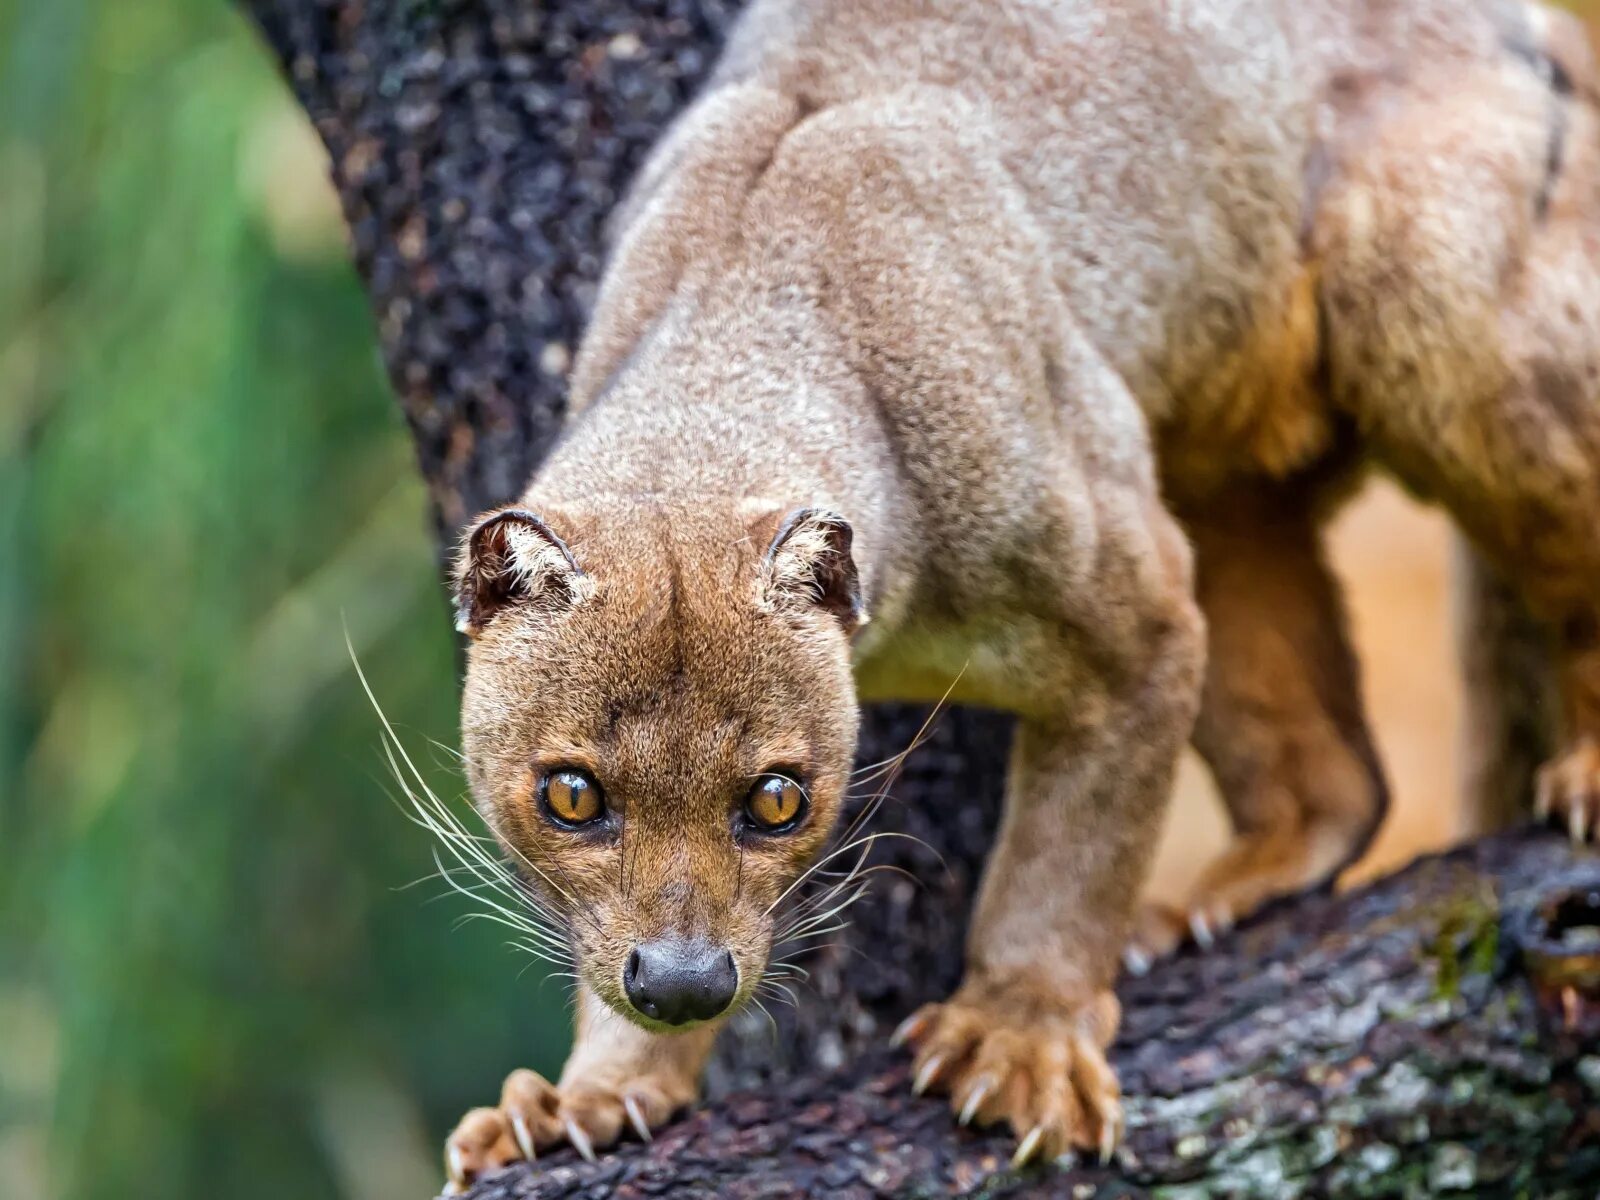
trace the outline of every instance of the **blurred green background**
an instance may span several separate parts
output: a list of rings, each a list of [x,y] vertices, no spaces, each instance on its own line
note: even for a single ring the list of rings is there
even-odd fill
[[[432,871],[429,838],[400,816],[378,750],[378,724],[349,667],[344,625],[380,699],[443,795],[459,795],[461,780],[429,739],[455,744],[455,659],[422,493],[401,419],[386,390],[366,302],[349,263],[320,148],[249,23],[223,0],[0,0],[0,850],[0,1197],[424,1197],[438,1189],[441,1136],[466,1107],[492,1099],[510,1065],[558,1069],[566,1037],[565,992],[541,980],[486,922],[452,929],[463,908],[436,881],[398,890]]]

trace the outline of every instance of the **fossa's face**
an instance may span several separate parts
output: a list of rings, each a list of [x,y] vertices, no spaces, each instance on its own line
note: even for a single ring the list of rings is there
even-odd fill
[[[764,540],[679,530],[675,545],[585,533],[585,522],[546,523],[517,512],[490,518],[471,537],[461,570],[462,624],[473,636],[463,697],[463,748],[476,801],[554,934],[570,947],[576,973],[606,1004],[648,1029],[682,1029],[723,1014],[749,998],[765,977],[785,893],[820,852],[835,825],[850,771],[857,717],[845,624],[811,595],[788,591],[783,557]]]

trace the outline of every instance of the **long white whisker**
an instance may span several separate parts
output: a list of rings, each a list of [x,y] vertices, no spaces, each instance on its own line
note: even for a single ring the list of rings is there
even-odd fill
[[[849,928],[849,921],[837,921],[835,923],[800,933],[789,935],[785,937],[783,944],[787,946],[792,946],[819,937],[843,931]]]
[[[884,872],[903,876],[915,883],[921,884],[915,875],[895,864],[875,864],[863,867],[858,862],[848,871],[841,873],[828,873],[833,880],[826,888],[796,904],[787,916],[787,920],[791,926],[815,910],[829,903],[830,899],[851,883]]]
[[[427,793],[430,804],[426,805],[412,793],[408,792],[417,810],[427,821],[427,826],[436,836],[439,844],[466,870],[485,882],[496,881],[503,882],[514,877],[474,839],[457,836],[458,821],[431,792]],[[526,897],[512,892],[512,898],[526,905]],[[393,752],[386,743],[385,752],[393,765]],[[452,874],[446,877],[446,882],[459,888]],[[443,867],[438,862],[435,852],[435,865]]]
[[[543,951],[534,944],[518,940],[512,940],[506,944],[511,947],[518,949],[547,964],[554,965],[569,965],[567,960],[553,956]]]
[[[798,997],[793,989],[782,983],[771,979],[764,979],[757,991],[758,995],[765,990],[765,994],[774,998],[784,1000],[798,1010]]]
[[[854,874],[833,884],[815,896],[809,898],[805,904],[796,907],[782,927],[788,931],[826,918],[827,914],[822,911],[834,905],[838,897],[847,893],[860,895],[869,884]]]
[[[546,872],[525,855],[521,849],[508,838],[499,836],[499,832],[487,816],[480,813],[480,817],[496,836],[497,844],[507,850],[536,875],[554,892],[567,902],[571,912],[586,920],[598,931],[600,927],[597,920],[577,900],[568,890],[559,884]],[[561,870],[560,863],[555,863],[557,870]],[[435,797],[435,803],[439,803]]]
[[[392,731],[386,727],[383,749],[390,766],[420,819],[419,823],[432,832],[463,866],[486,878],[484,872],[516,882],[514,876],[484,848],[485,844],[508,847],[558,893],[572,903],[572,898],[505,839],[480,837],[469,832],[446,804],[417,776],[421,797],[406,785],[395,758],[396,750],[404,758],[404,748],[394,741]],[[516,896],[519,902],[538,908],[547,917],[553,916],[523,891]]]
[[[432,747],[453,759],[459,764],[465,762],[465,757],[462,752],[434,738],[429,737],[425,739]]]
[[[345,642],[358,680],[382,727],[382,746],[386,762],[412,810],[406,816],[435,836],[434,864],[445,885],[491,910],[480,915],[499,922],[541,943],[549,952],[568,958],[571,951],[553,913],[525,888],[513,873],[485,847],[509,847],[507,839],[481,836],[470,831],[428,785],[378,701],[356,655],[347,632]],[[527,864],[558,893],[572,903],[572,898],[531,863]],[[437,849],[441,845],[457,865],[449,868],[439,861]],[[477,885],[463,884],[456,876],[459,870],[477,879]],[[527,861],[514,846],[511,851]],[[581,906],[573,904],[574,911],[583,912]]]
[[[821,857],[792,882],[766,910],[767,915],[772,912],[819,868],[843,854],[859,847],[864,849],[881,839],[903,839],[926,846],[927,843],[913,835],[895,831],[883,831],[852,839]]]
[[[569,952],[569,947],[564,940],[537,926],[496,911],[473,910],[458,917],[455,923],[457,929],[474,920],[487,920],[510,928],[524,936],[537,941],[551,952],[566,956]]]
[[[446,883],[469,899],[489,906],[490,912],[479,912],[468,915],[497,921],[528,935],[549,938],[555,942],[554,934],[531,921],[527,916],[476,893],[467,890],[452,879],[447,879]]]
[[[785,928],[782,935],[782,941],[796,940],[800,935],[807,935],[813,930],[832,920],[859,900],[866,893],[867,885],[862,884],[826,909],[811,915]]]
[[[752,992],[750,999],[767,1019],[775,1038],[779,1033],[777,1022],[771,1013],[762,1002],[759,996]]]
[[[476,878],[480,878],[476,872],[460,866],[441,866],[438,870],[429,873],[404,884],[395,885],[393,891],[408,891],[427,883],[442,879],[446,874],[454,875],[469,874]],[[468,884],[469,887],[488,886],[487,884]]]
[[[868,782],[897,769],[912,753],[926,742],[933,726],[942,714],[945,705],[959,683],[969,664],[965,662],[962,668],[931,709],[916,733],[906,747],[896,754],[852,772],[852,778],[862,782]]]
[[[826,950],[838,949],[865,957],[869,957],[859,948],[843,942],[831,942],[818,945],[801,947],[807,954],[814,955]],[[779,965],[794,966],[793,962],[785,962]],[[847,924],[840,927],[847,928]]]
[[[457,891],[464,888],[475,892],[486,888],[529,912],[535,918],[549,923],[552,928],[560,928],[557,916],[521,883],[510,870],[496,860],[478,861],[454,867],[447,867],[439,861],[438,848],[434,847],[432,855],[437,870],[434,875],[425,878],[438,878],[455,886]],[[460,874],[467,874],[478,880],[477,884],[458,884],[455,877]]]
[[[600,927],[598,922],[578,900],[565,888],[558,884],[542,869],[535,864],[517,847],[506,840],[505,843],[512,853],[531,871],[538,875],[547,885],[567,902],[571,912],[586,920],[598,931]],[[559,871],[560,866],[556,864]]]

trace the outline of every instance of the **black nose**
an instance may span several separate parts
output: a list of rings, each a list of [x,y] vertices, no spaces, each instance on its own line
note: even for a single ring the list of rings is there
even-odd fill
[[[624,987],[631,1003],[640,1012],[655,1020],[674,1025],[712,1018],[727,1008],[737,990],[739,976],[730,952],[701,941],[687,941],[676,938],[663,938],[641,944],[631,953],[624,972]]]

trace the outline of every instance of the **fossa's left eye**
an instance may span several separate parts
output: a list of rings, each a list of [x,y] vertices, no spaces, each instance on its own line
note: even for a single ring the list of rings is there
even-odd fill
[[[549,817],[557,824],[566,828],[575,828],[589,824],[601,818],[607,812],[600,784],[588,772],[574,768],[563,768],[547,773],[542,777],[540,788],[542,806]]]
[[[781,834],[796,828],[804,818],[809,805],[804,789],[791,777],[780,774],[769,774],[760,779],[747,797],[744,808],[746,818],[753,827],[765,834]]]

